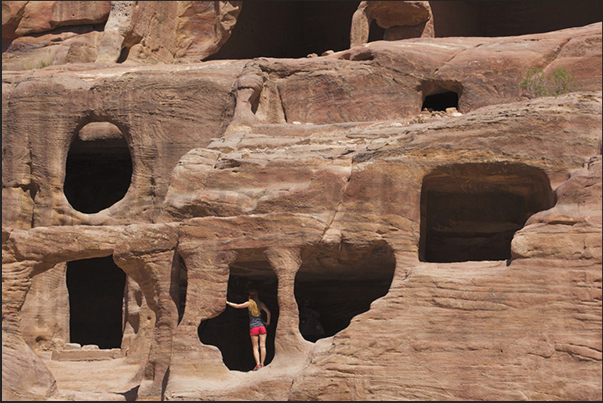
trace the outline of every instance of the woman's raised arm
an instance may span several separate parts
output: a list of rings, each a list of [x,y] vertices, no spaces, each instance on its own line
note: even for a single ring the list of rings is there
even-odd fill
[[[247,308],[249,305],[249,301],[246,301],[240,304],[234,303],[227,301],[226,300],[226,305],[228,305],[234,308],[240,309],[241,308]]]

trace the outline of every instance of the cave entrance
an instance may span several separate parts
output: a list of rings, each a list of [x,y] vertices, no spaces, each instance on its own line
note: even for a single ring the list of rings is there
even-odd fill
[[[359,1],[285,1],[250,1],[244,3],[230,37],[218,52],[203,60],[240,59],[252,59],[258,57],[291,58],[300,58],[312,53],[320,55],[326,50],[341,51],[349,48],[352,15],[356,11]]]
[[[130,185],[132,173],[132,161],[128,145],[120,129],[108,122],[92,122],[82,128],[72,142],[67,156],[64,186],[64,195],[74,209],[86,214],[98,212],[113,205],[124,197]]]
[[[449,81],[429,80],[421,83],[418,89],[422,94],[423,102],[420,110],[437,111],[446,111],[447,108],[454,108],[459,109],[459,99],[462,92],[462,86],[459,82]]]
[[[123,299],[126,281],[126,274],[114,262],[112,256],[71,261],[67,263],[66,279],[69,298],[70,317],[69,322],[71,342],[83,345],[97,345],[102,349],[120,348],[122,339],[122,311]]]
[[[387,294],[395,273],[395,259],[393,251],[383,240],[366,245],[341,244],[331,248],[322,245],[304,261],[297,273],[295,281],[295,296],[299,309],[300,319],[299,323],[300,332],[306,340],[314,342],[319,339],[332,336],[347,327],[354,316],[369,310],[373,301]],[[316,328],[315,319],[320,323],[322,330]]]
[[[265,367],[273,360],[275,351],[274,342],[279,313],[277,293],[278,280],[269,263],[263,255],[262,251],[256,250],[250,251],[238,250],[238,260],[231,264],[227,295],[227,300],[236,303],[247,302],[249,289],[256,289],[262,302],[267,306],[271,313],[271,321],[267,330]],[[231,370],[247,372],[252,370],[256,365],[252,350],[252,345],[249,333],[249,319],[248,310],[227,307],[222,313],[214,318],[202,321],[198,329],[198,335],[201,343],[218,347],[222,354],[224,364]],[[267,319],[262,311],[263,319]]]
[[[426,96],[422,106],[421,110],[436,111],[446,111],[447,108],[454,108],[458,109],[458,95],[456,92],[448,91],[435,94]]]
[[[421,231],[419,249],[419,260],[429,262],[452,262],[498,260],[505,260],[511,258],[511,243],[514,233],[523,227],[528,218],[537,212],[551,208],[555,202],[555,197],[551,189],[547,175],[540,169],[520,164],[497,163],[489,164],[458,164],[438,168],[424,178],[421,193]]]

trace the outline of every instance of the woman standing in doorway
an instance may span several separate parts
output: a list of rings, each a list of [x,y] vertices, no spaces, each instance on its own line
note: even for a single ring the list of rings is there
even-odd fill
[[[255,368],[253,370],[255,371],[263,367],[266,356],[266,341],[267,333],[266,328],[270,323],[271,315],[270,311],[266,306],[259,298],[256,290],[250,290],[248,301],[238,304],[227,301],[226,304],[236,309],[248,308],[250,329],[250,335],[252,343],[253,353],[256,364]],[[266,311],[267,319],[265,323],[262,321],[261,310]]]

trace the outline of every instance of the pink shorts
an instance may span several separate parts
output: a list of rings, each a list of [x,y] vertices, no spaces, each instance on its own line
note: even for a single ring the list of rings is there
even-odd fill
[[[266,330],[265,326],[259,326],[250,329],[250,335],[256,335],[265,334],[266,332]]]

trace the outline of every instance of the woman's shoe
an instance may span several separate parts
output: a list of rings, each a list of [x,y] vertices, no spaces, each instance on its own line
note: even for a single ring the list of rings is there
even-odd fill
[[[257,364],[254,368],[253,371],[256,371],[262,367],[261,364]]]

